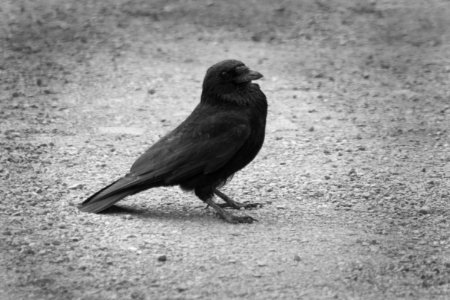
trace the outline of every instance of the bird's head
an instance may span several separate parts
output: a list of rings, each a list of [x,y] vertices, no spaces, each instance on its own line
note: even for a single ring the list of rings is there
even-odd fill
[[[211,92],[218,95],[232,93],[239,89],[240,89],[251,83],[252,80],[262,79],[263,75],[250,69],[243,63],[237,60],[225,60],[211,66],[207,71],[203,83],[203,92]]]

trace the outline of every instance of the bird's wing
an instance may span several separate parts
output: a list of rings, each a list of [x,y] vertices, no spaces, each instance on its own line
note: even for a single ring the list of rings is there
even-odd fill
[[[224,112],[219,114],[205,115],[203,114],[201,118],[195,118],[189,119],[182,123],[179,127],[156,143],[143,154],[133,165],[130,172],[139,178],[139,183],[145,184],[157,181],[166,184],[176,184],[193,176],[212,173],[225,165],[236,153],[242,146],[250,135],[250,126],[246,120],[235,115]]]

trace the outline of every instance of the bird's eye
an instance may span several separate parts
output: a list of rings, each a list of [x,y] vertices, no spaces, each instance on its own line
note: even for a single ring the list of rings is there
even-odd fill
[[[223,77],[227,76],[227,72],[225,71],[224,71],[220,73],[221,77]]]

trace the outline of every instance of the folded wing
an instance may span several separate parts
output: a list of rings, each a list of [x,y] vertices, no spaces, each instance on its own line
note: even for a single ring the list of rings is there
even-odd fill
[[[214,115],[204,118],[189,118],[173,131],[164,137],[147,150],[142,156],[138,158],[131,168],[128,177],[135,178],[120,188],[121,190],[132,189],[141,186],[145,189],[153,186],[168,185],[176,185],[195,176],[212,173],[218,170],[229,162],[247,140],[250,134],[250,127],[246,120],[230,114],[223,113],[219,115]]]

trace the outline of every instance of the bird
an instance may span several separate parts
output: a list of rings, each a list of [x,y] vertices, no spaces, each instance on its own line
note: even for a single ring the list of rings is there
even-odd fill
[[[185,191],[191,191],[209,207],[213,208],[221,219],[229,223],[250,223],[258,221],[249,215],[235,215],[223,208],[243,209],[259,207],[259,203],[242,203],[234,200],[219,190],[229,181],[236,172],[242,169],[256,157],[264,142],[268,105],[266,97],[258,85],[252,81],[262,78],[262,74],[247,67],[242,61],[229,59],[218,62],[207,69],[203,82],[200,101],[189,116],[177,127],[161,138],[143,153],[133,164],[127,174],[92,195],[79,205],[79,209],[84,212],[99,213],[110,207],[123,198],[151,188],[166,186],[178,186]],[[220,204],[213,201],[215,195],[225,202]]]

